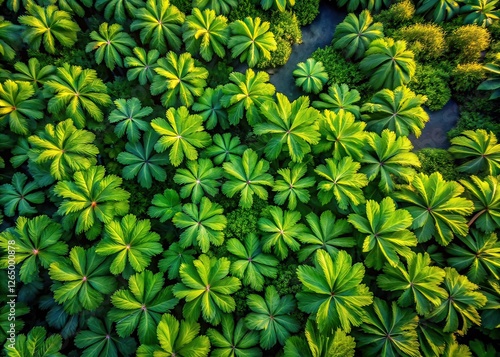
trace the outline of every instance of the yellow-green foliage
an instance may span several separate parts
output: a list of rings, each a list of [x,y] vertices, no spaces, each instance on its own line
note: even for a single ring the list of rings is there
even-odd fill
[[[485,28],[475,25],[465,25],[467,26],[462,26],[453,31],[449,38],[450,48],[457,53],[457,59],[459,63],[465,63],[476,62],[481,56],[481,52],[486,50],[489,46],[491,39],[489,31]]]

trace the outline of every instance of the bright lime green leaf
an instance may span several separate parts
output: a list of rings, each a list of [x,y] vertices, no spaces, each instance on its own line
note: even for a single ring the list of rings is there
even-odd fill
[[[443,299],[447,298],[447,292],[440,286],[444,279],[445,273],[441,268],[435,266],[431,266],[431,259],[428,253],[418,254],[412,252],[407,258],[407,267],[401,261],[396,267],[386,263],[383,270],[385,272],[377,277],[377,285],[384,290],[389,291],[397,291],[401,293],[398,299],[398,304],[403,307],[409,307],[415,304],[416,310],[419,315],[424,315],[430,312],[434,308],[440,305]]]
[[[404,208],[409,211],[413,218],[413,223],[412,228],[420,243],[428,241],[433,236],[439,244],[445,246],[453,239],[454,235],[466,236],[468,229],[467,222],[464,217],[473,212],[473,203],[465,198],[459,196],[464,192],[464,188],[456,182],[443,180],[442,176],[438,171],[428,176],[422,173],[416,175],[410,185],[398,191],[394,192],[393,197],[400,202],[404,202],[409,205]]]
[[[253,294],[248,295],[247,300],[247,304],[251,311],[245,318],[245,326],[251,330],[260,330],[260,344],[263,349],[269,350],[277,343],[284,345],[287,338],[299,331],[300,325],[296,319],[290,315],[295,310],[296,304],[294,297],[291,295],[287,295],[280,297],[273,285],[266,287],[264,298],[259,295]]]
[[[417,237],[408,229],[412,224],[412,217],[410,213],[403,209],[397,209],[393,199],[389,197],[385,197],[380,203],[369,199],[366,203],[366,213],[360,214],[350,214],[348,220],[362,235],[368,234],[364,240],[363,245],[363,252],[367,253],[365,260],[366,266],[374,268],[378,270],[382,269],[385,262],[388,262],[391,266],[396,267],[400,261],[399,256],[407,258],[411,255],[411,249],[408,247],[415,247],[417,244]]]
[[[362,333],[356,334],[356,342],[357,348],[361,349],[366,356],[400,356],[417,357],[421,356],[420,354],[416,328],[418,324],[418,317],[411,309],[400,309],[394,301],[390,309],[387,302],[376,297],[371,307],[361,326]]]
[[[350,332],[352,326],[359,326],[366,315],[363,307],[370,305],[373,300],[373,296],[366,285],[361,283],[364,277],[365,269],[361,263],[352,264],[352,257],[342,250],[332,256],[327,252],[321,249],[316,251],[315,267],[304,265],[298,266],[297,275],[303,286],[303,291],[296,294],[299,309],[314,316],[319,328],[323,332],[338,328],[342,328],[345,332]]]
[[[16,265],[20,266],[19,275],[20,280],[27,284],[37,279],[39,275],[39,267],[48,268],[51,263],[58,261],[68,253],[68,245],[60,240],[63,233],[62,227],[47,216],[43,215],[30,219],[23,217],[19,217],[16,222],[16,227],[10,228],[0,233],[0,247],[5,253],[0,261],[2,268],[6,269],[9,263],[8,252],[12,246],[8,241],[15,241],[15,261]]]
[[[158,59],[157,66],[153,70],[158,74],[154,76],[150,89],[153,95],[157,95],[162,94],[161,100],[163,105],[167,108],[177,105],[179,103],[184,106],[190,107],[194,102],[195,97],[200,97],[203,93],[204,89],[207,85],[206,80],[209,74],[206,68],[198,65],[192,57],[190,53],[183,53],[179,55],[173,51],[169,51],[165,58]]]
[[[214,348],[211,353],[211,357],[262,357],[262,352],[258,346],[259,340],[259,331],[250,331],[246,328],[244,319],[239,319],[235,326],[235,324],[232,315],[228,314],[222,317],[222,333],[215,329],[211,328],[207,329],[207,334]]]
[[[76,128],[71,118],[54,125],[52,124],[47,124],[44,130],[28,138],[31,148],[28,154],[30,160],[37,164],[50,164],[50,174],[57,180],[67,180],[71,178],[76,171],[86,170],[97,163],[96,155],[99,155],[99,150],[93,143],[95,139],[95,135],[89,131]]]
[[[319,165],[314,171],[325,180],[318,182],[318,197],[322,205],[328,204],[334,197],[339,208],[343,210],[347,209],[348,205],[355,206],[366,202],[361,188],[365,187],[368,183],[366,175],[361,173],[357,173],[361,166],[358,162],[354,162],[351,157],[345,157],[340,161],[326,159],[326,165]]]
[[[109,175],[105,176],[105,169],[101,166],[92,166],[88,170],[76,172],[73,177],[73,181],[61,181],[57,183],[54,189],[55,194],[64,200],[60,203],[58,213],[64,215],[62,225],[67,229],[72,229],[76,221],[75,233],[87,232],[88,239],[94,239],[99,233],[102,228],[100,222],[107,223],[111,221],[116,216],[121,216],[128,213],[129,206],[128,199],[131,194],[121,188],[122,179],[114,175]]]
[[[105,231],[103,239],[96,245],[96,253],[100,255],[109,256],[113,256],[114,258],[110,268],[111,273],[116,274],[122,273],[127,263],[137,272],[143,271],[150,263],[153,256],[159,254],[164,250],[159,242],[160,238],[159,234],[150,231],[151,225],[150,220],[138,220],[134,215],[130,214],[118,221],[114,220],[105,225]]]
[[[130,26],[130,31],[136,31],[140,30],[140,39],[143,44],[148,44],[149,48],[158,50],[162,54],[166,53],[169,48],[179,52],[181,45],[181,26],[185,19],[185,15],[175,6],[170,4],[170,0],[147,0],[145,5],[134,11],[133,15],[135,19]]]
[[[129,277],[129,290],[117,290],[111,297],[111,301],[114,306],[108,313],[108,319],[115,322],[117,332],[120,337],[129,337],[136,329],[141,344],[153,344],[157,342],[156,330],[163,313],[167,312],[174,308],[178,301],[172,294],[172,286],[164,287],[164,279],[162,273],[153,274],[151,271],[146,270]]]
[[[319,218],[313,211],[305,217],[311,232],[306,232],[298,236],[299,240],[304,244],[301,248],[298,254],[299,261],[302,262],[309,258],[315,252],[319,249],[323,249],[332,255],[336,254],[340,248],[355,247],[356,241],[351,235],[353,229],[346,219],[337,219],[331,211],[328,210],[323,212]]]
[[[227,220],[223,213],[223,207],[216,203],[212,203],[207,197],[202,197],[199,205],[192,203],[185,204],[181,212],[176,213],[172,220],[176,227],[185,230],[180,234],[179,241],[180,246],[184,248],[192,246],[199,246],[203,253],[207,253],[212,245],[219,246],[223,244],[224,238],[223,230],[226,228]]]
[[[190,161],[186,163],[186,168],[179,168],[173,178],[175,183],[181,185],[180,195],[182,198],[186,198],[190,196],[193,203],[198,204],[204,195],[214,197],[220,192],[218,188],[222,185],[219,181],[223,175],[223,169],[220,167],[214,167],[212,161],[209,159],[199,159],[196,161]]]
[[[258,135],[262,135],[267,143],[265,149],[266,157],[270,160],[274,160],[278,158],[281,152],[287,150],[289,155],[294,162],[301,162],[304,158],[311,150],[310,145],[314,145],[319,142],[320,134],[318,131],[318,122],[320,118],[320,114],[316,109],[309,107],[309,101],[308,97],[303,96],[299,98],[291,103],[285,95],[277,93],[277,102],[267,102],[262,105],[261,110],[262,114],[265,118],[264,122],[254,125],[254,133]]]
[[[85,309],[91,311],[95,310],[103,303],[105,295],[111,294],[117,287],[117,283],[114,277],[109,275],[109,270],[111,263],[110,259],[97,255],[94,246],[86,250],[80,247],[73,247],[69,254],[69,259],[67,258],[51,263],[49,273],[51,279],[55,282],[61,282],[61,284],[54,283],[51,288],[54,292],[54,299],[60,304],[64,304],[65,310],[72,315]]]
[[[229,313],[234,311],[236,306],[235,301],[231,295],[240,289],[241,283],[239,279],[235,277],[228,277],[230,266],[230,261],[224,257],[219,259],[202,254],[191,264],[181,263],[180,271],[181,283],[177,283],[173,289],[174,294],[177,298],[186,300],[183,310],[183,315],[187,320],[196,321],[202,315],[204,320],[216,326],[220,323],[224,313]]]
[[[264,276],[268,277],[273,279],[277,277],[277,268],[279,261],[272,255],[262,253],[260,242],[256,234],[251,233],[242,239],[244,242],[234,238],[227,241],[226,246],[228,251],[238,258],[231,263],[231,274],[241,279],[244,285],[248,286],[257,291],[262,291],[264,286]]]
[[[309,202],[310,198],[309,188],[313,187],[316,182],[314,177],[306,176],[307,168],[305,164],[296,164],[288,168],[277,169],[277,173],[284,179],[275,180],[273,188],[273,191],[277,192],[274,198],[274,202],[279,205],[283,205],[288,199],[288,209],[293,210],[297,207],[298,201],[305,203]]]
[[[151,125],[156,132],[161,135],[155,146],[155,150],[161,153],[170,147],[169,158],[173,166],[178,166],[183,162],[185,158],[189,160],[196,160],[198,156],[197,148],[203,148],[211,144],[211,136],[204,131],[202,124],[203,121],[200,115],[190,115],[186,107],[181,107],[177,109],[169,108],[166,114],[167,120],[161,118],[157,118],[152,121]]]
[[[42,119],[44,104],[41,99],[35,98],[30,99],[36,93],[30,82],[6,80],[4,83],[0,83],[0,128],[8,124],[10,129],[13,133],[26,135],[36,127],[34,120]]]
[[[446,267],[444,269],[446,274],[443,285],[448,294],[447,298],[443,300],[441,304],[429,313],[427,317],[436,322],[447,321],[442,331],[447,332],[457,332],[464,335],[472,324],[481,325],[481,319],[477,310],[485,305],[487,301],[486,296],[477,291],[479,287],[468,280],[466,276],[460,275],[454,268]]]
[[[342,50],[345,57],[348,58],[352,58],[356,61],[362,59],[371,42],[377,39],[384,37],[383,28],[383,24],[379,22],[374,22],[369,10],[364,9],[357,17],[354,13],[349,13],[345,19],[341,23],[336,26],[333,41],[332,41],[334,48]]]
[[[460,237],[452,244],[447,247],[446,252],[452,256],[447,259],[448,264],[459,271],[468,269],[466,274],[470,281],[477,284],[482,283],[487,279],[491,279],[500,280],[500,243],[497,239],[497,234],[493,232],[488,233],[484,233],[471,229],[468,235],[464,237]]]
[[[288,248],[295,252],[300,249],[299,237],[307,232],[306,226],[298,222],[300,221],[301,216],[298,211],[284,211],[279,207],[275,206],[271,206],[268,211],[269,215],[259,219],[258,224],[259,231],[265,232],[262,241],[262,247],[263,251],[269,253],[272,249],[274,253],[280,260],[284,260],[288,255]]]
[[[241,158],[237,156],[230,157],[230,162],[223,163],[223,168],[228,179],[222,186],[222,191],[226,196],[231,197],[240,192],[240,198],[239,205],[244,208],[250,208],[253,204],[253,195],[255,194],[262,199],[267,199],[268,193],[264,186],[273,186],[273,176],[266,172],[269,170],[269,163],[265,160],[259,158],[256,152],[251,149],[246,149]]]

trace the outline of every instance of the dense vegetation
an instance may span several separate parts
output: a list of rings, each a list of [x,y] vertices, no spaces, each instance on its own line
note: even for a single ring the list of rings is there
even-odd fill
[[[317,50],[291,73],[303,95],[295,99],[278,92],[269,79],[274,67],[282,66],[302,41],[301,27],[310,24],[319,12],[319,0],[0,0],[0,206],[0,292],[7,301],[15,294],[15,322],[9,318],[11,304],[0,307],[0,335],[5,356],[179,357],[228,356],[342,357],[353,356],[497,356],[500,333],[500,185],[500,3],[496,0],[370,0],[337,0],[325,5],[347,10],[345,20],[331,29],[333,43]],[[460,119],[449,135],[450,149],[429,148],[415,151],[408,135],[419,137],[429,120],[428,110],[440,110],[451,98],[460,105]]]

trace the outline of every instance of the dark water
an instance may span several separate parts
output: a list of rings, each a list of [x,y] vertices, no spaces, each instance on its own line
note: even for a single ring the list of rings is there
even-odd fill
[[[442,110],[431,112],[426,109],[430,116],[430,119],[422,131],[422,133],[418,139],[413,135],[410,135],[409,138],[413,144],[415,150],[426,148],[441,148],[446,149],[451,145],[447,137],[447,132],[455,126],[459,117],[459,113],[458,104],[451,99]]]
[[[270,77],[270,82],[275,85],[277,92],[284,93],[291,101],[305,94],[295,84],[295,80],[292,73],[297,68],[297,64],[306,61],[316,49],[324,47],[330,44],[333,38],[336,25],[343,21],[346,16],[346,12],[335,8],[333,4],[322,2],[320,5],[320,13],[312,23],[302,28],[302,43],[292,45],[292,53],[288,61],[284,66],[271,70],[273,73]]]
[[[305,94],[295,84],[295,79],[292,73],[297,67],[298,63],[306,61],[316,49],[324,47],[330,44],[333,38],[335,28],[339,23],[343,21],[347,14],[344,10],[337,9],[334,5],[323,1],[320,5],[320,12],[316,19],[309,25],[302,28],[302,44],[294,44],[292,47],[292,53],[287,63],[281,67],[269,70],[270,76],[270,82],[275,85],[276,91],[285,94],[292,101]],[[430,120],[426,125],[418,139],[413,135],[409,136],[416,150],[429,147],[438,148],[448,148],[450,145],[446,133],[455,126],[458,120],[459,114],[458,106],[456,102],[450,100],[442,110],[432,112],[427,110],[430,116]],[[245,68],[237,69],[243,72]]]

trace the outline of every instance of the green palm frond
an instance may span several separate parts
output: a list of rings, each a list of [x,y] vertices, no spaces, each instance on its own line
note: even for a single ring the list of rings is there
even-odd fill
[[[127,72],[127,79],[130,81],[137,79],[141,85],[146,85],[146,83],[152,83],[154,76],[157,73],[153,70],[157,67],[157,61],[160,55],[159,51],[155,49],[151,50],[148,52],[142,48],[138,47],[134,47],[133,52],[134,56],[125,57],[124,62],[124,66],[129,69]]]
[[[361,109],[363,113],[362,117],[367,123],[367,129],[375,132],[380,135],[384,129],[389,129],[397,134],[397,136],[408,136],[411,132],[418,138],[421,134],[423,128],[430,118],[428,113],[424,110],[423,106],[427,100],[427,96],[417,95],[408,88],[403,85],[392,90],[388,89],[383,89],[373,95],[372,99],[363,105]]]
[[[29,82],[8,80],[0,84],[0,126],[4,126],[8,124],[11,131],[17,134],[27,135],[35,126],[34,120],[42,119],[43,115],[44,104],[42,100],[37,98],[31,98],[35,95],[35,90]]]
[[[119,221],[114,220],[106,224],[103,239],[96,245],[96,251],[97,255],[110,256],[114,258],[110,266],[110,272],[115,275],[123,272],[128,264],[137,272],[143,271],[150,263],[153,256],[159,254],[164,250],[159,242],[160,238],[159,234],[150,231],[151,225],[150,220],[137,220],[136,216],[129,214],[124,217]]]
[[[369,84],[375,89],[379,89],[384,88],[393,89],[399,86],[407,84],[415,74],[416,68],[416,64],[414,60],[414,53],[406,48],[406,41],[395,41],[390,38],[381,38],[373,41],[365,52],[364,59],[360,62],[359,67],[362,71],[370,77]]]
[[[175,175],[173,178],[176,183],[183,186],[180,191],[180,196],[183,198],[191,197],[192,202],[196,204],[205,196],[209,196],[214,197],[218,194],[221,184],[219,181],[223,175],[223,169],[220,167],[214,167],[211,159],[201,159],[195,160],[187,162],[186,168],[178,168]]]
[[[28,138],[31,148],[28,154],[30,160],[37,164],[50,164],[50,174],[57,180],[68,180],[77,171],[86,170],[97,163],[96,155],[99,153],[98,149],[93,143],[95,139],[95,135],[89,131],[75,128],[72,119],[70,119],[60,122],[55,126],[52,124],[47,124],[44,130]]]
[[[227,241],[226,246],[228,251],[238,258],[231,263],[231,274],[241,279],[244,285],[248,286],[257,291],[262,291],[264,286],[264,276],[273,279],[277,277],[278,270],[277,269],[279,262],[274,255],[263,253],[260,241],[256,234],[250,233],[241,240],[233,238]]]
[[[123,338],[130,336],[136,329],[140,344],[151,345],[157,343],[159,337],[157,334],[157,327],[161,319],[163,314],[168,312],[176,306],[179,300],[172,295],[172,286],[164,287],[165,280],[162,273],[153,274],[149,269],[130,277],[128,281],[128,289],[122,289],[115,291],[111,297],[111,302],[113,305],[106,318],[116,323],[116,330],[119,336]]]
[[[103,15],[107,21],[115,20],[117,22],[121,24],[125,23],[129,19],[133,19],[137,9],[144,7],[144,1],[140,0],[96,0],[94,5],[97,11],[102,11]]]
[[[291,103],[285,95],[278,93],[276,102],[267,102],[262,105],[261,110],[265,119],[262,123],[259,123],[254,126],[254,133],[268,139],[264,150],[268,159],[273,160],[277,159],[282,151],[287,149],[289,155],[294,162],[301,162],[305,156],[311,151],[311,145],[318,144],[320,136],[318,123],[321,117],[319,112],[315,109],[310,107],[308,97],[304,96],[300,97]]]
[[[203,253],[191,264],[181,264],[180,271],[181,282],[176,284],[173,289],[174,295],[180,299],[186,299],[183,309],[183,315],[187,320],[196,321],[201,315],[204,320],[215,326],[220,324],[223,315],[234,311],[236,306],[234,298],[231,295],[240,289],[241,283],[238,278],[228,276],[230,265],[230,261],[224,257],[218,259],[215,257],[209,257]]]
[[[193,8],[199,8],[200,10],[209,9],[215,10],[215,14],[221,14],[228,15],[232,9],[237,7],[238,3],[238,0],[193,0],[192,5],[193,3]]]
[[[266,288],[265,294],[264,298],[259,295],[253,294],[248,295],[247,300],[247,304],[251,311],[245,318],[245,326],[251,330],[260,330],[260,344],[265,350],[269,350],[277,343],[284,345],[287,338],[300,329],[300,325],[296,319],[290,314],[295,310],[296,302],[292,295],[287,295],[280,297],[275,287],[271,285]]]
[[[56,76],[52,79],[45,82],[44,87],[51,97],[48,103],[48,109],[49,113],[58,114],[64,113],[65,116],[73,119],[75,125],[78,129],[82,129],[87,123],[87,115],[97,122],[101,122],[104,117],[101,107],[109,106],[112,102],[110,97],[107,93],[107,87],[97,76],[96,71],[91,69],[83,69],[78,66],[71,66],[66,63],[63,66],[58,68]]]
[[[468,180],[461,179],[460,182],[466,189],[469,196],[472,200],[474,204],[474,215],[468,223],[469,227],[475,223],[476,228],[487,233],[500,229],[500,183],[498,177],[488,176],[482,180],[476,176],[472,175]]]
[[[263,252],[270,253],[272,249],[274,253],[280,260],[284,260],[288,255],[289,249],[296,253],[300,248],[299,237],[307,232],[307,227],[303,224],[298,222],[300,221],[301,215],[298,211],[283,211],[280,207],[274,206],[270,206],[268,212],[268,216],[261,217],[258,221],[258,229],[263,232],[262,246]]]
[[[362,165],[361,172],[365,173],[370,181],[379,178],[379,182],[378,186],[384,193],[389,194],[396,189],[396,181],[400,180],[407,183],[411,182],[416,172],[414,168],[420,168],[420,162],[417,155],[412,152],[413,147],[410,140],[405,136],[397,137],[395,133],[387,129],[385,129],[380,136],[375,133],[370,133],[368,140],[369,149],[364,151],[364,155],[361,161]]]
[[[43,215],[30,219],[23,217],[19,217],[16,221],[16,226],[8,229],[0,233],[0,246],[5,253],[0,262],[2,268],[7,268],[9,264],[8,254],[10,242],[15,241],[16,247],[15,264],[20,266],[19,275],[20,280],[25,283],[29,283],[35,281],[39,276],[40,267],[48,269],[50,264],[63,258],[68,253],[68,245],[64,242],[60,241],[63,234],[61,225],[53,221],[47,216]]]
[[[214,10],[206,9],[202,11],[195,7],[192,11],[191,15],[187,16],[183,25],[183,40],[188,51],[193,55],[200,54],[203,59],[209,63],[212,59],[214,54],[220,58],[224,58],[225,54],[224,46],[226,46],[229,38],[229,29],[227,23],[227,18],[221,15],[217,16]]]
[[[28,64],[21,62],[17,62],[14,66],[17,72],[12,74],[12,79],[18,82],[23,81],[30,82],[34,88],[36,93],[38,91],[40,86],[42,86],[47,80],[52,79],[57,69],[54,65],[46,65],[42,67],[41,66],[37,58],[32,57],[28,60]]]
[[[328,88],[328,93],[320,93],[318,97],[322,100],[313,101],[311,105],[317,109],[327,109],[337,114],[338,114],[342,111],[351,112],[356,118],[360,118],[360,107],[354,103],[359,102],[361,98],[359,92],[355,89],[349,90],[349,86],[346,84],[339,85],[335,84]]]
[[[190,53],[183,53],[178,56],[175,52],[169,51],[165,58],[158,59],[157,64],[154,70],[157,74],[153,77],[153,81],[150,88],[152,94],[157,95],[162,94],[161,101],[166,108],[179,104],[189,107],[194,103],[194,99],[201,96],[207,84],[206,79],[208,76],[208,71],[203,67],[196,66],[196,61],[192,58]]]
[[[313,147],[313,153],[331,152],[331,156],[336,160],[340,160],[344,157],[349,156],[359,161],[362,157],[364,152],[364,148],[368,140],[368,135],[365,131],[366,123],[356,120],[353,114],[347,111],[342,110],[337,113],[329,110],[325,110],[324,115],[320,117],[319,124],[319,131],[321,134],[321,139],[318,144]]]
[[[132,56],[132,51],[130,50],[136,46],[134,39],[127,33],[123,31],[123,27],[119,24],[115,24],[109,25],[106,21],[99,26],[99,31],[92,31],[90,34],[90,38],[95,41],[89,42],[86,47],[86,52],[95,51],[95,58],[98,65],[104,60],[105,64],[111,70],[115,69],[115,64],[123,68],[124,66],[122,56]]]
[[[373,296],[366,285],[361,283],[365,273],[365,269],[362,263],[356,263],[352,266],[352,258],[348,253],[342,250],[333,255],[321,249],[316,252],[315,267],[300,265],[297,270],[297,275],[303,286],[303,291],[296,294],[299,309],[312,315],[322,333],[341,327],[345,332],[349,333],[352,326],[360,326],[366,314],[364,307],[372,304]]]
[[[383,273],[377,277],[377,285],[385,291],[397,291],[399,296],[397,303],[403,307],[409,307],[415,304],[416,311],[420,315],[425,315],[441,304],[442,301],[448,297],[447,292],[440,286],[444,280],[445,274],[444,270],[438,267],[431,265],[432,261],[428,253],[423,254],[411,252],[406,258],[407,262],[406,266],[400,261],[396,266],[386,263],[383,269]]]
[[[227,220],[223,213],[223,207],[216,203],[212,203],[207,197],[202,197],[199,205],[192,203],[184,204],[182,211],[175,214],[172,221],[177,228],[184,229],[179,238],[179,243],[181,247],[186,248],[192,246],[199,246],[203,253],[207,253],[211,245],[218,246],[222,245],[224,241],[224,230],[227,224]]]
[[[382,23],[376,22],[375,24],[369,10],[363,10],[358,17],[352,13],[348,14],[344,21],[338,25],[335,29],[334,37],[332,41],[334,48],[342,50],[346,58],[353,58],[354,60],[358,60],[362,59],[371,42],[384,36]]]
[[[53,282],[52,289],[54,292],[54,298],[59,304],[63,304],[66,311],[71,314],[78,313],[84,309],[92,311],[97,309],[103,302],[105,296],[115,291],[117,287],[117,282],[114,277],[109,275],[110,260],[96,254],[94,246],[86,250],[81,247],[76,246],[71,249],[68,257],[50,264],[49,275]]]
[[[63,200],[59,206],[58,213],[64,216],[62,221],[63,225],[67,230],[72,229],[76,222],[75,231],[78,234],[86,231],[88,239],[94,239],[100,232],[102,227],[101,223],[109,223],[116,216],[123,216],[128,212],[129,206],[128,200],[131,194],[121,188],[122,179],[114,175],[109,175],[105,176],[105,169],[101,166],[93,166],[84,171],[77,171],[73,176],[73,181],[61,181],[57,183],[54,189],[55,194],[63,198]]]
[[[223,163],[223,168],[228,179],[222,186],[222,191],[226,196],[231,197],[240,192],[240,198],[239,205],[244,208],[250,208],[253,204],[253,195],[255,194],[262,199],[267,199],[268,193],[264,186],[273,186],[273,176],[266,172],[269,170],[269,164],[266,160],[260,159],[257,154],[251,149],[246,149],[241,157],[238,156],[230,157],[230,162]]]
[[[4,208],[4,212],[6,216],[11,217],[16,216],[16,210],[18,215],[31,215],[37,213],[37,209],[30,204],[40,204],[44,202],[45,197],[42,191],[35,191],[40,188],[36,181],[26,183],[28,177],[24,174],[20,172],[16,172],[12,177],[11,184],[4,184],[0,186],[0,203]]]
[[[500,174],[500,144],[497,143],[496,135],[483,129],[467,130],[462,132],[460,136],[451,139],[451,146],[448,151],[457,159],[466,161],[459,166],[456,170],[463,172],[475,174],[484,173],[495,176]]]
[[[179,166],[183,162],[185,157],[188,160],[196,160],[198,156],[197,148],[203,148],[211,144],[211,136],[204,131],[202,124],[203,120],[201,116],[197,115],[190,115],[186,107],[181,107],[177,109],[169,108],[166,114],[167,120],[160,118],[154,119],[151,123],[152,128],[161,136],[155,145],[155,150],[161,153],[170,147],[169,157],[171,164],[175,166]]]
[[[321,91],[328,80],[328,75],[321,61],[317,61],[313,58],[308,58],[306,62],[302,62],[298,63],[297,68],[293,72],[293,76],[296,77],[295,84],[300,87],[301,87],[304,92],[317,94]]]
[[[365,199],[362,190],[368,183],[366,175],[358,172],[361,166],[358,162],[354,162],[351,157],[348,156],[339,161],[330,159],[326,159],[326,165],[319,165],[314,171],[324,180],[319,182],[317,186],[319,199],[323,206],[329,202],[334,198],[339,208],[343,210],[347,209],[349,205],[356,206],[365,202]]]
[[[309,202],[310,198],[310,188],[314,186],[316,182],[315,177],[306,176],[307,168],[305,164],[296,164],[288,168],[277,169],[277,173],[283,178],[274,181],[273,191],[277,192],[274,198],[274,202],[279,205],[283,205],[287,199],[288,201],[288,209],[293,210],[297,207],[298,201],[305,203]]]
[[[160,182],[164,182],[167,177],[166,170],[160,166],[166,166],[169,162],[167,153],[157,153],[153,150],[160,136],[152,131],[148,131],[144,136],[142,142],[128,142],[125,146],[125,151],[118,154],[117,159],[124,166],[122,172],[122,177],[127,180],[133,179],[136,177],[141,187],[147,188],[151,188],[154,179]]]
[[[162,54],[166,53],[168,49],[179,51],[182,44],[181,39],[181,26],[185,19],[185,15],[175,6],[170,4],[170,0],[146,0],[145,7],[141,7],[134,11],[134,16],[135,20],[130,24],[130,30],[135,31],[140,30],[140,38],[142,43],[149,46],[150,49],[156,49]]]
[[[245,19],[232,22],[230,26],[231,31],[231,35],[228,42],[228,48],[231,49],[232,58],[240,57],[240,62],[246,61],[249,67],[253,67],[262,59],[270,60],[271,56],[270,52],[277,50],[277,45],[273,33],[269,31],[270,26],[270,22],[262,22],[259,17],[254,18],[250,17],[246,17]]]
[[[30,0],[27,4],[26,8],[28,15],[19,16],[19,22],[27,27],[23,33],[23,40],[33,49],[38,50],[43,42],[44,47],[47,52],[52,54],[56,53],[56,39],[63,47],[70,47],[74,45],[77,40],[77,33],[81,30],[77,23],[72,20],[71,16],[68,12],[58,9],[58,7],[53,5],[42,7]]]
[[[460,195],[465,191],[461,185],[454,181],[445,181],[439,172],[435,172],[429,176],[422,173],[417,174],[413,179],[410,185],[399,190],[393,193],[393,197],[399,202],[406,203],[404,208],[410,212],[413,217],[412,229],[418,238],[419,243],[425,242],[434,237],[439,244],[445,246],[449,244],[453,239],[455,235],[464,236],[467,234],[468,230],[467,222],[465,218],[473,212],[473,203]]]
[[[261,113],[261,106],[268,101],[272,101],[272,98],[275,93],[275,87],[269,81],[270,76],[266,72],[260,71],[256,73],[250,68],[244,73],[234,72],[230,74],[228,84],[224,85],[223,90],[224,95],[221,100],[222,105],[228,109],[229,119],[230,124],[237,125],[244,116],[251,125],[260,121]]]
[[[199,113],[202,117],[205,124],[205,128],[208,130],[212,130],[218,125],[225,130],[229,129],[230,124],[228,120],[228,114],[226,109],[222,106],[221,99],[223,95],[223,88],[221,84],[216,89],[206,88],[204,92],[192,106],[192,110]]]

